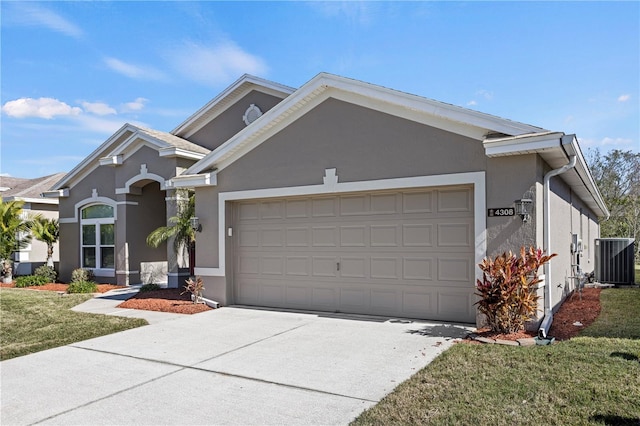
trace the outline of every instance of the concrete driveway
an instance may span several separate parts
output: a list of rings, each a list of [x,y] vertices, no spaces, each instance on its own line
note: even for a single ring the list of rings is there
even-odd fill
[[[253,424],[257,425],[347,424],[363,411],[372,406],[471,329],[464,326],[436,323],[395,321],[382,318],[310,313],[299,313],[230,307],[151,325],[1,362],[1,425],[44,423],[49,424]]]

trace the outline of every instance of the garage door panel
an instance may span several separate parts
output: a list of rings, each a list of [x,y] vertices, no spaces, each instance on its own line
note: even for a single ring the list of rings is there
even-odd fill
[[[284,258],[280,256],[264,256],[261,258],[260,273],[268,275],[277,275],[282,276],[284,272]]]
[[[312,272],[313,276],[318,277],[337,277],[337,269],[338,259],[333,256],[312,256]]]
[[[312,227],[312,247],[337,247],[338,243],[337,242],[338,238],[337,237],[338,231],[336,226],[324,226],[320,227]]]
[[[414,189],[406,192],[386,192],[286,199],[238,202],[235,211],[234,277],[235,301],[242,304],[316,310],[346,312],[460,321],[475,321],[475,312],[472,305],[474,286],[474,263],[475,259],[472,191],[470,187]]]
[[[403,194],[402,212],[406,214],[421,214],[433,212],[433,191],[422,191],[418,192],[415,192]]]
[[[340,247],[355,247],[360,248],[368,246],[367,233],[367,226],[363,225],[351,225],[347,226],[340,226]]]
[[[420,224],[418,223],[411,223],[407,224],[403,224],[402,227],[403,247],[433,247],[433,225],[425,223]]]
[[[472,225],[468,223],[458,223],[440,223],[437,225],[438,245],[440,247],[465,247],[470,248],[472,245]]]
[[[286,259],[286,275],[299,277],[304,276],[309,276],[309,272],[310,270],[309,266],[310,260],[307,256],[287,256]]]
[[[330,288],[315,287],[311,289],[312,296],[310,308],[312,309],[316,308],[322,310],[335,310],[338,305],[338,289]]]
[[[429,285],[429,283],[433,278],[433,261],[431,258],[423,257],[405,257],[403,260],[403,278],[406,280],[416,280],[423,283],[425,285]]]
[[[305,200],[286,200],[286,219],[294,219],[307,218],[309,217],[308,212],[308,202]]]
[[[369,277],[367,273],[369,266],[368,257],[352,257],[340,256],[340,269],[339,273],[341,278],[358,278],[360,279]]]
[[[442,213],[457,212],[471,212],[473,206],[470,192],[461,188],[460,190],[438,190],[438,212]]]
[[[460,282],[466,286],[471,279],[472,265],[470,259],[462,257],[457,258],[452,257],[448,258],[438,258],[438,272],[437,276],[439,281],[456,282]]]

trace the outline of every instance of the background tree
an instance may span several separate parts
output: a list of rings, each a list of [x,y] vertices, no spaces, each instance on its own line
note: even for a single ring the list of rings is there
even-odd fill
[[[605,238],[635,238],[635,255],[636,263],[640,263],[640,154],[629,151],[614,150],[602,155],[598,149],[589,151],[587,160],[596,183],[610,211],[611,215],[608,220],[601,222],[601,236]]]
[[[0,199],[0,263],[2,275],[5,281],[12,281],[12,254],[16,251],[20,250],[26,247],[31,240],[31,235],[29,232],[29,222],[25,221],[22,216],[22,207],[24,203],[19,201],[11,201],[5,202]]]
[[[157,228],[148,235],[146,241],[149,246],[156,248],[166,241],[173,240],[173,249],[178,258],[183,260],[183,267],[189,262],[184,260],[190,258],[187,254],[195,242],[195,232],[191,226],[191,217],[195,216],[195,193],[186,190],[178,192],[177,214],[168,219],[168,225]]]
[[[37,240],[47,244],[47,266],[53,268],[54,266],[53,258],[54,244],[58,243],[59,235],[59,224],[57,219],[48,219],[40,215],[38,215],[32,219],[30,226],[32,236]]]

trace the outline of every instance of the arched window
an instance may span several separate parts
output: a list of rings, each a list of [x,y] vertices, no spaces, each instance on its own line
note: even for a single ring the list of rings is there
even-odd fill
[[[104,204],[93,204],[82,209],[81,214],[81,257],[82,267],[96,270],[103,269],[115,269],[115,238],[114,207]]]

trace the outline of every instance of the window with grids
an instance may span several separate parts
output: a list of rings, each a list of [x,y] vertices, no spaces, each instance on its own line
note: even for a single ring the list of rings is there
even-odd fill
[[[115,235],[114,210],[112,206],[101,204],[96,204],[83,208],[81,214],[81,259],[83,268],[100,269],[115,269]]]

